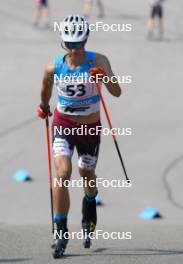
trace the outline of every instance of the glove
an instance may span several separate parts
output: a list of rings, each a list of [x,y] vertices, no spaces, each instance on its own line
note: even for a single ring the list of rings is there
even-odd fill
[[[43,119],[47,119],[46,118],[53,115],[52,114],[50,111],[50,106],[49,105],[47,106],[42,105],[44,104],[40,104],[40,105],[36,110],[36,112],[37,116]]]
[[[106,75],[103,69],[99,67],[93,67],[95,68],[91,68],[90,71],[90,76],[92,76],[93,80],[97,82],[100,81],[102,81],[103,77],[106,76]]]

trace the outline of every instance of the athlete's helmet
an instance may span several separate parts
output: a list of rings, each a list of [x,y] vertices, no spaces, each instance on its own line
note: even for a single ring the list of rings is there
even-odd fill
[[[85,17],[78,15],[70,15],[66,17],[65,17],[62,23],[61,36],[62,40],[65,42],[82,42],[86,41],[89,35],[89,25]]]

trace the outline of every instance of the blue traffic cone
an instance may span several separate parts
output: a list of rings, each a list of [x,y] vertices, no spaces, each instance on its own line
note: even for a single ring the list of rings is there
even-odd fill
[[[158,210],[154,208],[148,208],[144,209],[140,214],[139,217],[140,218],[144,220],[150,220],[160,218],[162,218],[162,216]]]
[[[13,177],[15,181],[22,182],[30,181],[31,179],[30,174],[25,170],[21,169],[19,170],[15,173]]]
[[[98,194],[95,198],[96,202],[97,207],[98,206],[102,205],[102,202]]]

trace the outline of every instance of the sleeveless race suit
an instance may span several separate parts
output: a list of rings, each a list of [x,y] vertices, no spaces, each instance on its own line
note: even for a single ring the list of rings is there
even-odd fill
[[[94,124],[87,125],[84,135],[78,135],[77,132],[66,135],[64,128],[72,130],[72,128],[81,128],[81,126],[86,127],[86,125],[81,125],[71,121],[64,117],[63,114],[65,115],[86,116],[100,111],[100,98],[94,83],[89,82],[90,69],[95,66],[96,53],[92,52],[85,52],[85,58],[81,66],[78,67],[74,70],[70,70],[63,55],[56,57],[54,65],[54,80],[57,91],[57,106],[54,113],[53,127],[53,151],[55,157],[61,155],[72,156],[74,148],[75,146],[79,154],[78,167],[90,170],[95,168],[97,162],[100,140],[100,132],[96,134],[96,128],[101,126],[100,120]],[[88,134],[90,128],[93,132],[95,129],[95,134],[93,135]],[[58,131],[62,130],[62,136]]]

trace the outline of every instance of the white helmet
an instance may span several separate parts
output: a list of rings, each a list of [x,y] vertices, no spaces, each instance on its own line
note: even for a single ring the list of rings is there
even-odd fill
[[[65,17],[62,23],[61,36],[62,40],[65,42],[82,42],[86,41],[89,35],[89,25],[85,17],[78,15],[70,15],[66,17]]]

